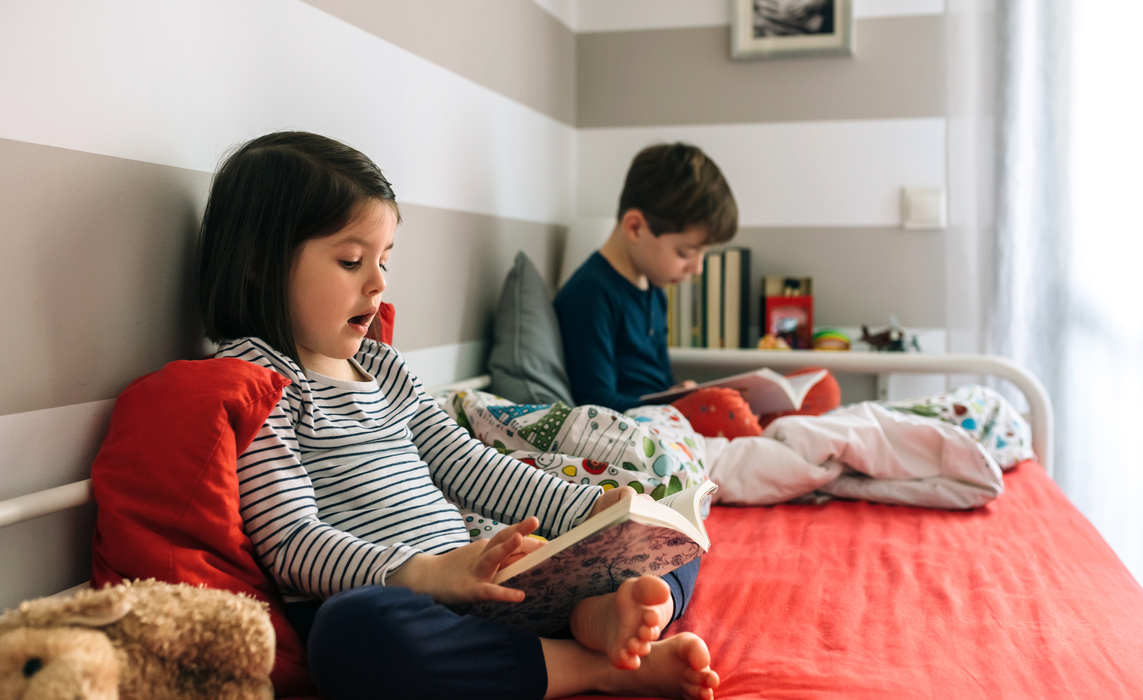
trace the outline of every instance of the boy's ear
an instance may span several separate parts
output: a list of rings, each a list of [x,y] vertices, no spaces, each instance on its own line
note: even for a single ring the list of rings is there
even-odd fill
[[[641,210],[632,208],[626,211],[620,219],[620,226],[626,239],[633,242],[637,239],[644,228],[650,231],[649,226]]]

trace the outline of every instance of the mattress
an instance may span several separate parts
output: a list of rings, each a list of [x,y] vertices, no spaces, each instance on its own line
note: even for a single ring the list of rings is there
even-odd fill
[[[722,682],[715,698],[1143,698],[1143,590],[1094,528],[1066,498],[1039,465],[1027,461],[1005,475],[1005,494],[987,506],[967,513],[852,502],[748,508],[715,507],[707,523],[714,545],[704,559],[690,608],[670,631],[692,630],[707,641]]]

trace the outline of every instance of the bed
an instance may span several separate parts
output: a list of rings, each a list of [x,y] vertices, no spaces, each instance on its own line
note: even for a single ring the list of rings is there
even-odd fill
[[[748,508],[715,507],[707,524],[714,544],[703,563],[693,602],[676,629],[695,631],[707,640],[723,683],[716,698],[942,697],[957,698],[1143,697],[1143,590],[1086,519],[1070,504],[1051,479],[1052,407],[1037,379],[1005,359],[985,356],[673,350],[676,376],[701,378],[765,365],[785,370],[813,364],[844,372],[993,374],[1014,383],[1028,398],[1037,461],[1024,462],[1005,476],[1006,494],[988,506],[964,513],[852,502]],[[0,526],[16,525],[91,501],[90,481],[83,481],[0,502]],[[485,377],[461,383],[468,388],[482,387]]]

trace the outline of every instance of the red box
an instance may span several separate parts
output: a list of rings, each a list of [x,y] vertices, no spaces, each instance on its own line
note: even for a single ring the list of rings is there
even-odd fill
[[[763,335],[769,334],[782,338],[793,349],[812,349],[813,323],[813,296],[766,296],[762,330]]]

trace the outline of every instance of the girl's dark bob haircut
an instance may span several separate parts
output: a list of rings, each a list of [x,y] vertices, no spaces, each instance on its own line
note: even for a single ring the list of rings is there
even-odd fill
[[[374,162],[357,150],[333,139],[306,132],[276,132],[253,139],[230,154],[215,175],[201,226],[199,269],[199,305],[207,337],[215,342],[249,336],[258,337],[302,366],[295,345],[288,304],[288,286],[291,267],[299,247],[307,240],[331,235],[349,224],[361,204],[369,200],[387,202],[400,222],[400,214],[391,185]]]
[[[705,241],[707,245],[727,242],[736,235],[738,224],[738,209],[732,193],[718,166],[698,147],[682,143],[649,146],[635,156],[627,174],[619,205],[618,219],[632,208],[642,212],[652,233],[657,236],[667,233],[679,233],[694,225],[706,231]]]

